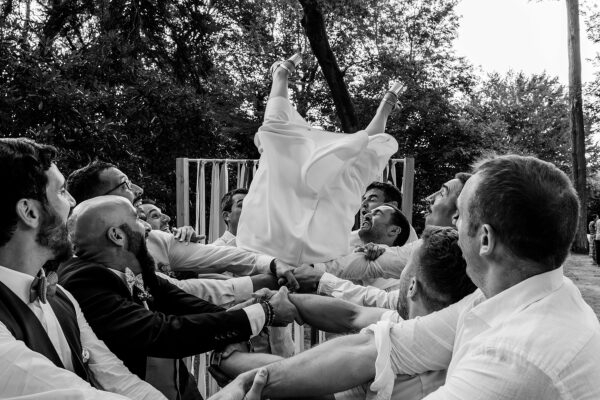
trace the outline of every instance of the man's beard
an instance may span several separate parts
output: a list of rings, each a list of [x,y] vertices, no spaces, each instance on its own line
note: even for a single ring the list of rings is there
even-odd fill
[[[127,237],[129,245],[129,251],[133,253],[136,257],[140,266],[142,277],[145,283],[148,284],[155,279],[154,272],[155,274],[155,261],[148,251],[145,235],[141,233],[133,231],[128,225],[124,224],[119,227],[124,231],[124,232]]]
[[[56,269],[60,263],[69,259],[72,255],[72,246],[68,234],[66,223],[62,221],[58,214],[48,206],[43,205],[41,225],[36,237],[36,242],[40,245],[52,250],[53,254],[52,262],[46,263],[45,267],[48,272]]]

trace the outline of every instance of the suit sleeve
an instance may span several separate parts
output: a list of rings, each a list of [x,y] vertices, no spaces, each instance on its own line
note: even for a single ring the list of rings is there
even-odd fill
[[[244,310],[229,312],[202,300],[187,294],[160,279],[160,289],[156,291],[155,304],[161,303],[157,311],[151,311],[131,300],[124,285],[108,271],[102,268],[91,268],[74,274],[63,284],[77,300],[94,332],[116,353],[125,352],[141,352],[152,357],[178,358],[205,352],[227,344],[240,342],[248,339],[251,334],[251,326]],[[177,309],[181,310],[176,315],[166,312]],[[174,290],[174,297],[167,298]]]

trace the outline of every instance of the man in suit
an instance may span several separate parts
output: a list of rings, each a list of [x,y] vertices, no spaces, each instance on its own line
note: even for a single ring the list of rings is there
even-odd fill
[[[282,288],[275,298],[234,311],[228,312],[221,308],[184,292],[155,274],[154,261],[146,246],[147,225],[138,219],[136,210],[128,199],[118,196],[100,196],[82,202],[73,211],[68,224],[76,258],[65,263],[59,268],[60,281],[78,300],[86,317],[99,336],[124,362],[136,374],[156,386],[169,398],[196,399],[201,398],[193,381],[182,362],[176,359],[208,351],[225,345],[244,341],[257,334],[267,325],[285,325],[295,319],[296,309],[288,300],[286,289]],[[165,371],[148,370],[147,357],[168,358],[175,365],[172,376],[165,377]],[[143,276],[143,285],[131,278],[137,273]]]
[[[2,398],[22,396],[39,399],[69,398],[74,399],[124,399],[121,395],[137,399],[164,399],[159,392],[129,372],[96,336],[86,321],[78,305],[69,292],[56,285],[56,274],[50,271],[47,277],[42,267],[51,260],[60,261],[70,257],[71,249],[66,230],[66,219],[75,202],[64,186],[64,178],[53,161],[56,156],[56,149],[25,139],[5,139],[0,139],[0,179],[5,186],[0,201],[1,218],[0,223],[0,391]],[[46,285],[54,279],[54,285]]]

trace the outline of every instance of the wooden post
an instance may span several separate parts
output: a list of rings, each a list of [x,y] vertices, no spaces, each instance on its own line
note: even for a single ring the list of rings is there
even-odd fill
[[[585,142],[582,97],[581,68],[580,41],[579,16],[579,0],[567,0],[568,49],[569,65],[569,91],[570,125],[572,148],[572,172],[574,185],[580,200],[580,214],[578,227],[573,245],[573,250],[579,252],[585,252],[587,248],[587,198],[586,175]]]
[[[414,157],[405,157],[404,160],[403,170],[402,189],[401,187],[402,195],[402,211],[408,220],[412,225],[413,196],[414,186]]]
[[[189,162],[187,158],[176,158],[176,194],[177,216],[176,222],[178,227],[189,225]]]

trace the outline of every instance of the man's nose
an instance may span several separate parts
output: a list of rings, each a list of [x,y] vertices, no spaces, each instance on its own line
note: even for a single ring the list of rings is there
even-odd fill
[[[430,204],[434,202],[436,197],[437,197],[440,192],[439,190],[431,194],[425,198],[425,201]]]
[[[161,222],[166,223],[170,222],[170,220],[171,220],[169,216],[165,214],[162,214],[161,217]]]
[[[136,198],[141,197],[144,192],[144,190],[140,187],[137,185],[132,183],[131,185],[132,191],[134,194],[134,195]]]
[[[151,225],[147,222],[143,220],[140,220],[146,232],[147,235],[152,229]]]

